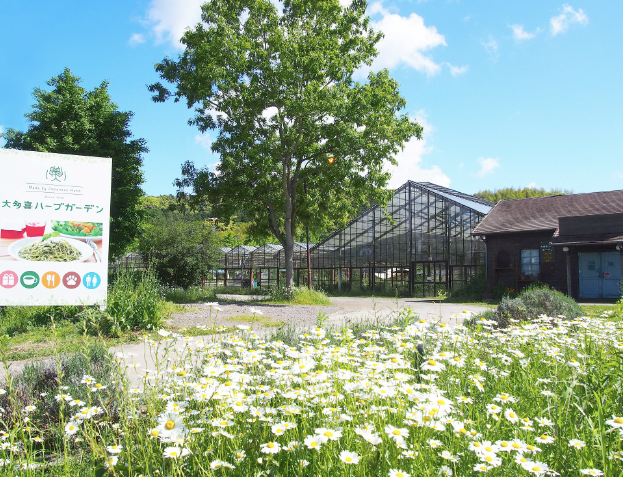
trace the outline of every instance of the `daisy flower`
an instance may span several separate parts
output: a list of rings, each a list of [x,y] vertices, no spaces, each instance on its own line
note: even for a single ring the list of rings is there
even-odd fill
[[[543,444],[549,444],[554,442],[555,441],[554,437],[544,434],[536,437],[535,440],[540,443]]]
[[[572,447],[578,449],[585,447],[585,442],[581,440],[575,439],[573,439],[569,441],[569,447]]]
[[[186,448],[174,447],[168,447],[164,449],[163,454],[163,458],[169,458],[176,459],[180,457],[183,457],[190,454],[190,450]]]
[[[359,463],[360,458],[357,453],[352,452],[345,450],[343,450],[339,455],[340,460],[347,464],[355,464]]]
[[[607,419],[606,424],[614,428],[618,429],[623,428],[623,417],[618,417],[614,415],[613,416],[612,420],[608,420]]]
[[[530,461],[522,464],[523,469],[533,474],[538,476],[542,476],[550,470],[547,464],[539,462],[530,462]]]
[[[120,454],[123,448],[121,445],[113,445],[111,446],[107,446],[107,449],[108,453],[113,454]]]
[[[509,422],[513,423],[517,423],[519,420],[519,416],[514,412],[512,408],[508,408],[510,409],[505,410],[504,415]]]
[[[407,473],[403,471],[395,469],[391,469],[388,474],[389,477],[410,477],[410,474]]]
[[[304,440],[304,445],[310,449],[314,449],[319,450],[322,445],[324,441],[322,437],[315,435],[309,435],[311,436],[307,436]]]
[[[275,454],[279,452],[281,448],[280,444],[276,442],[269,442],[260,446],[260,450],[262,453],[269,454]]]
[[[590,468],[592,469],[582,469],[581,468],[580,473],[584,475],[597,476],[602,476],[605,474],[601,471],[602,470]]]

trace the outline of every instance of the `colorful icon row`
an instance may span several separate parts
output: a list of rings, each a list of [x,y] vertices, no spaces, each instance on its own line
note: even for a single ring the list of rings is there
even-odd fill
[[[35,271],[27,271],[19,275],[11,270],[0,273],[0,286],[9,289],[21,284],[21,286],[28,289],[32,289],[41,284],[46,288],[53,289],[61,285],[68,289],[73,289],[78,288],[81,284],[88,289],[97,289],[101,283],[101,279],[98,273],[92,272],[86,273],[82,278],[77,272],[67,272],[61,277],[56,271],[50,271],[46,272],[40,276]]]

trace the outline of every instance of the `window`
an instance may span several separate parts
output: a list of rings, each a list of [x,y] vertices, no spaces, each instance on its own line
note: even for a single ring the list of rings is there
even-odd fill
[[[521,250],[521,275],[532,276],[536,278],[539,272],[539,249],[530,249],[526,250]]]

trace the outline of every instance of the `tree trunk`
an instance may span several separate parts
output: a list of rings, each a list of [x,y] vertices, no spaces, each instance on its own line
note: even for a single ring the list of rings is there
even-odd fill
[[[286,288],[290,289],[294,287],[294,276],[293,272],[294,266],[294,262],[293,258],[294,252],[294,240],[292,228],[292,206],[291,199],[287,196],[286,203],[285,232],[285,254],[286,276],[286,282],[285,284]]]

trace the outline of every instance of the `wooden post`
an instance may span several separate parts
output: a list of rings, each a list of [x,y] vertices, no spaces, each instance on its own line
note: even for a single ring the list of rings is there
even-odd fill
[[[565,251],[566,257],[566,267],[567,291],[567,295],[572,298],[571,281],[571,268],[570,255],[569,248],[564,246],[563,250]]]

